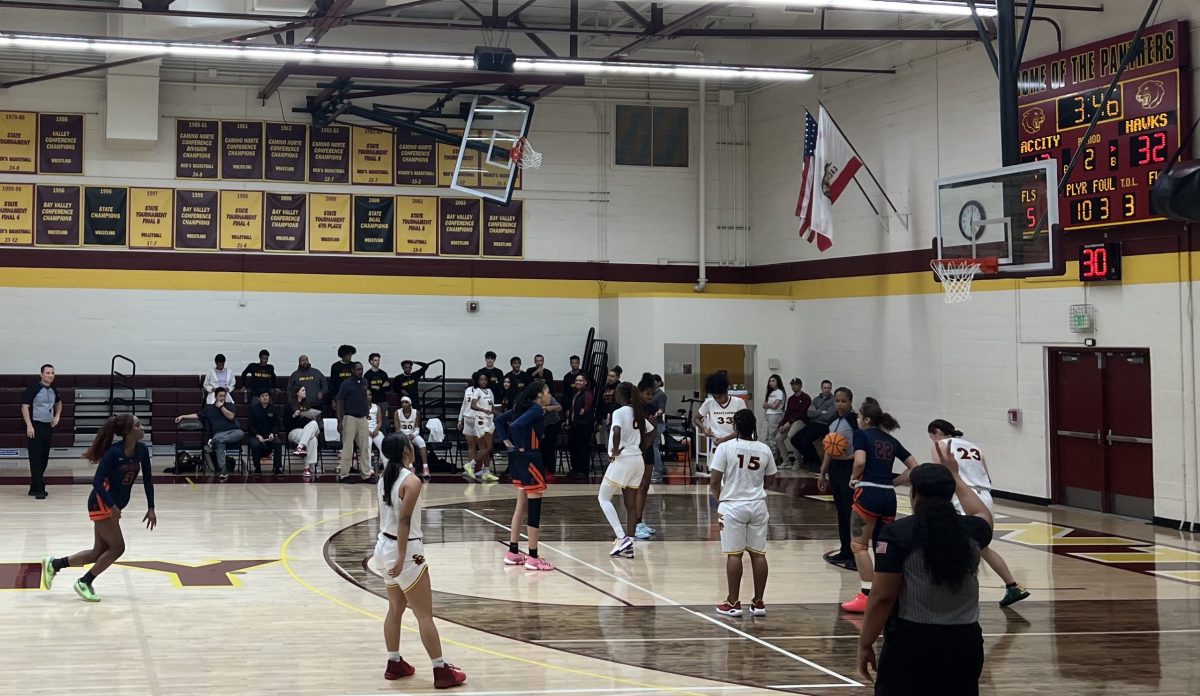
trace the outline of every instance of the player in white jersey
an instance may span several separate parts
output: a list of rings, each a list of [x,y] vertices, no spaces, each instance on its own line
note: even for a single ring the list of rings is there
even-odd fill
[[[768,572],[766,552],[768,517],[765,484],[777,474],[777,467],[769,446],[757,440],[755,416],[751,410],[744,409],[733,415],[734,437],[718,445],[711,462],[710,494],[719,501],[718,511],[722,550],[726,557],[726,570],[729,588],[726,601],[715,609],[719,614],[741,617],[743,610],[739,597],[743,568],[743,553],[750,552],[754,583],[754,594],[750,609],[751,614],[757,616],[765,615],[764,595]]]
[[[457,425],[467,440],[469,461],[464,468],[464,477],[473,482],[481,479],[489,484],[499,479],[491,473],[488,467],[491,452],[494,429],[494,411],[495,397],[489,386],[489,376],[485,371],[478,371],[474,377],[474,385],[466,390]],[[476,474],[476,468],[481,469],[479,479]]]
[[[389,607],[384,626],[385,642],[388,653],[385,679],[394,680],[412,676],[417,670],[402,658],[400,651],[401,622],[405,610],[411,608],[417,620],[421,640],[432,662],[435,688],[442,689],[457,686],[466,681],[466,674],[443,659],[439,633],[433,619],[431,586],[423,546],[420,495],[424,484],[411,470],[415,452],[407,436],[395,432],[384,439],[381,450],[388,463],[378,483],[379,533],[371,562],[382,576],[388,593]]]
[[[654,432],[654,425],[644,416],[644,406],[632,383],[622,382],[615,389],[615,400],[619,407],[612,413],[609,438],[609,463],[601,483],[597,500],[617,539],[609,553],[612,557],[634,558],[633,545],[638,514],[638,492],[644,473],[643,450]],[[623,528],[611,498],[621,491],[626,511],[626,523]]]
[[[734,414],[747,408],[744,400],[739,397],[733,397],[728,394],[729,384],[727,375],[722,371],[709,376],[706,381],[707,397],[694,417],[695,426],[708,438],[708,456],[710,461],[717,446],[723,442],[734,438]]]
[[[986,459],[977,445],[963,438],[963,433],[946,420],[940,419],[930,422],[927,431],[933,443],[933,457],[935,462],[946,463],[947,458],[956,461],[960,477],[965,484],[974,490],[989,511],[994,514],[991,491],[992,485]],[[1005,583],[1005,595],[1000,601],[1000,607],[1007,607],[1028,597],[1030,593],[1021,587],[1004,560],[990,545],[980,551],[980,556]],[[961,515],[964,511],[955,496],[952,501]]]
[[[422,476],[427,483],[430,476],[428,465],[426,443],[420,434],[421,421],[419,411],[413,408],[412,399],[408,396],[403,396],[400,402],[400,407],[394,414],[395,430],[408,436],[417,452],[422,468]]]
[[[367,393],[368,412],[367,421],[368,437],[372,447],[378,449],[381,460],[381,465],[378,470],[382,470],[388,463],[387,457],[383,454],[382,445],[384,439],[383,426],[383,411],[380,404],[374,402],[374,393],[368,388]]]

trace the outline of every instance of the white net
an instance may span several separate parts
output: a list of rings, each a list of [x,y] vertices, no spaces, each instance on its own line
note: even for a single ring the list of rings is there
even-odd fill
[[[931,261],[931,266],[942,283],[944,292],[944,303],[949,304],[962,304],[971,302],[971,288],[974,277],[980,271],[982,263],[977,260],[938,259]]]
[[[543,160],[543,155],[532,147],[526,138],[521,138],[514,147],[512,151],[512,157],[514,162],[523,169],[535,169],[541,167]]]

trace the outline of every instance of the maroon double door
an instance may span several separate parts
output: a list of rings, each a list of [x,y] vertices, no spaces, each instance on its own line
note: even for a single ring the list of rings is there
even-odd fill
[[[1143,349],[1050,349],[1051,458],[1054,486],[1054,503],[1147,519],[1154,516],[1153,459],[1150,352]]]

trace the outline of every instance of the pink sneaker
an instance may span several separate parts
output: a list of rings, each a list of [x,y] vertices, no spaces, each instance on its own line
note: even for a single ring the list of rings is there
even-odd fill
[[[542,558],[527,557],[524,566],[527,570],[542,571],[550,571],[554,570],[554,566]]]
[[[298,446],[293,452],[293,456],[307,456],[307,449],[302,446]]]
[[[864,614],[868,603],[868,596],[860,592],[851,600],[841,604],[841,609],[847,613]]]
[[[311,479],[313,475],[311,468],[307,467],[303,470],[303,478],[307,479]]]
[[[507,551],[503,560],[505,565],[516,566],[526,564],[528,557],[526,554],[519,552],[515,553]]]

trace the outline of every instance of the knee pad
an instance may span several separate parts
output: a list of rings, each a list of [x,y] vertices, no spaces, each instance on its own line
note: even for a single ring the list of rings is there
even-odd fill
[[[541,515],[542,499],[540,498],[530,498],[527,502],[527,513],[526,522],[528,527],[536,528],[540,528],[540,519]]]

